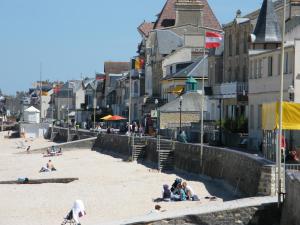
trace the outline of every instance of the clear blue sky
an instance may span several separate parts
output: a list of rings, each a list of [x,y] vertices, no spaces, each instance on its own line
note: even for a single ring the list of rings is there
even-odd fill
[[[33,82],[39,79],[39,66],[41,61],[43,65],[43,78],[53,80],[80,79],[81,73],[85,76],[93,76],[95,72],[103,72],[103,62],[108,60],[127,61],[135,54],[140,37],[136,28],[143,20],[154,21],[156,16],[160,11],[166,0],[106,0],[0,0],[0,87],[6,94],[13,94],[18,90],[27,90]],[[244,14],[260,7],[262,0],[253,0],[249,1],[239,0],[208,0],[221,24],[233,19],[237,9],[241,9]]]

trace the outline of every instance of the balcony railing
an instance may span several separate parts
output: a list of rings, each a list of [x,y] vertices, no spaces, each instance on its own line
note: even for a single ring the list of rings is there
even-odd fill
[[[218,85],[214,85],[213,88],[213,95],[218,97],[219,98],[237,98],[239,94],[240,95],[247,96],[248,94],[248,83],[244,82],[231,82],[229,83],[223,83]]]

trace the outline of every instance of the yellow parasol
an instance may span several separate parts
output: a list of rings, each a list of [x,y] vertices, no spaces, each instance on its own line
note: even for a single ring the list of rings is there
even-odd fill
[[[108,115],[106,116],[100,119],[105,120],[106,120],[106,121],[110,119],[112,116],[113,115]]]

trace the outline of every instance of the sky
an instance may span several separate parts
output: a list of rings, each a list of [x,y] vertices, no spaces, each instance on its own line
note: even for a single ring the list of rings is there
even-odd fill
[[[108,61],[128,61],[136,52],[138,43],[141,39],[136,27],[144,21],[155,21],[157,15],[163,7],[165,0],[106,0],[0,0],[0,89],[6,94],[13,94],[17,91],[28,90],[34,81],[38,81],[41,73],[43,80],[60,80],[77,79],[88,76],[94,76],[95,72],[103,72],[103,62]],[[229,22],[235,17],[235,12],[239,9],[245,14],[259,8],[263,0],[253,0],[249,1],[239,0],[208,0],[214,12],[221,24]]]

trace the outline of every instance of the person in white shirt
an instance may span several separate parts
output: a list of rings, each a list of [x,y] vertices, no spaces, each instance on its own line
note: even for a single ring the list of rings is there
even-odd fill
[[[184,190],[186,194],[188,199],[194,201],[199,201],[199,199],[197,195],[196,196],[192,188],[188,185],[187,186],[187,182],[183,182],[182,184],[183,190]]]

